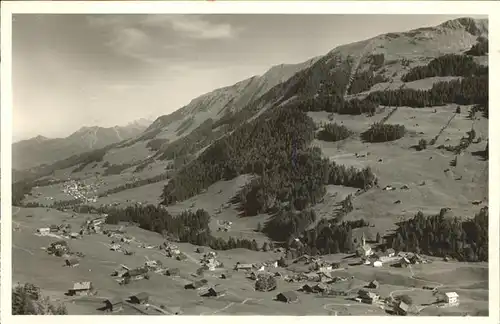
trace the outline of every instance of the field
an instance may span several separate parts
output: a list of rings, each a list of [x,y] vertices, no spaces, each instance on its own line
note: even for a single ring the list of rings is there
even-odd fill
[[[196,247],[190,244],[178,244],[180,250],[188,256],[185,262],[166,257],[157,250],[138,247],[140,242],[157,246],[164,241],[162,237],[132,226],[125,228],[128,235],[135,238],[128,248],[136,254],[129,257],[120,252],[111,251],[107,246],[110,240],[107,236],[100,234],[89,235],[69,242],[71,250],[84,253],[79,266],[72,268],[64,266],[64,259],[50,255],[41,247],[46,247],[58,238],[34,235],[37,228],[64,222],[76,227],[80,225],[85,215],[74,217],[70,214],[41,208],[31,209],[14,208],[13,225],[15,229],[13,240],[14,255],[13,262],[13,283],[28,281],[43,287],[43,292],[55,301],[65,301],[70,314],[98,314],[104,299],[118,297],[123,299],[146,290],[151,296],[150,304],[163,308],[167,312],[180,312],[187,315],[247,315],[252,314],[269,315],[382,315],[386,312],[378,306],[350,301],[343,297],[326,297],[298,292],[299,300],[297,304],[291,305],[273,300],[279,292],[299,289],[304,283],[289,283],[279,278],[277,291],[259,292],[254,290],[253,282],[242,273],[232,270],[236,262],[261,262],[278,259],[280,254],[272,252],[256,252],[240,249],[221,252],[218,260],[224,264],[224,268],[205,272],[204,276],[210,284],[222,284],[227,290],[226,295],[219,297],[200,297],[196,291],[184,289],[184,285],[197,279],[193,275],[200,266],[198,262],[200,255],[195,252]],[[415,265],[410,270],[389,267],[377,268],[361,265],[334,272],[337,277],[356,277],[355,284],[349,287],[351,294],[371,281],[376,280],[381,284],[379,291],[381,298],[403,294],[408,294],[421,309],[420,315],[436,315],[487,314],[488,304],[488,264],[478,263],[472,264],[440,261],[436,258],[432,264]],[[161,261],[165,267],[180,268],[180,277],[171,277],[153,273],[150,279],[133,282],[126,286],[120,286],[109,274],[122,264],[132,268],[142,266],[147,259]],[[440,308],[432,304],[435,298],[430,291],[421,289],[425,285],[439,286],[442,291],[452,290],[460,293],[460,307]],[[98,292],[95,297],[68,297],[64,295],[74,281],[92,281]],[[127,304],[122,314],[153,314],[158,312]],[[282,275],[305,268],[293,263],[288,269],[276,268]],[[218,278],[222,272],[231,272],[233,277],[226,279]],[[325,256],[329,261],[342,259],[342,255]]]

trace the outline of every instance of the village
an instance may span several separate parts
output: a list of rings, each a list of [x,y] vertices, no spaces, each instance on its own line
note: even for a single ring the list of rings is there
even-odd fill
[[[153,276],[164,276],[183,283],[185,292],[192,291],[193,298],[214,298],[219,299],[229,295],[239,295],[234,290],[233,278],[238,278],[249,283],[256,294],[261,293],[263,300],[270,299],[287,304],[300,303],[301,299],[313,296],[326,300],[337,301],[329,304],[331,308],[358,308],[362,306],[379,310],[391,315],[417,315],[424,309],[429,307],[442,308],[456,307],[460,305],[458,292],[444,288],[442,284],[416,278],[413,273],[413,267],[430,265],[433,261],[419,254],[392,250],[378,251],[369,244],[363,235],[354,254],[337,261],[329,261],[327,257],[303,255],[297,258],[291,257],[291,253],[283,248],[275,248],[272,252],[276,257],[265,261],[248,263],[242,259],[231,264],[221,261],[217,252],[201,247],[194,248],[192,252],[182,251],[178,244],[167,239],[161,244],[156,245],[141,241],[129,234],[124,226],[112,229],[105,225],[107,215],[103,214],[91,219],[86,219],[78,230],[73,229],[66,223],[38,228],[34,234],[38,236],[46,236],[56,239],[44,249],[51,255],[60,258],[63,265],[68,268],[77,268],[86,257],[83,253],[71,250],[71,241],[81,239],[85,236],[106,236],[108,253],[119,253],[125,256],[133,256],[138,250],[155,251],[164,258],[151,259],[146,256],[143,264],[128,265],[122,264],[109,273],[101,275],[111,278],[118,287],[131,287],[144,280],[151,280]],[[105,314],[122,312],[125,307],[131,307],[145,314],[179,315],[183,313],[181,308],[174,311],[156,301],[147,290],[127,297],[101,295],[99,289],[92,281],[80,281],[71,283],[65,296],[74,300],[80,298],[98,296],[104,304],[98,310]],[[381,285],[377,279],[356,278],[356,269],[363,269],[405,271],[408,277],[421,283],[412,287],[408,287],[408,291],[420,290],[429,292],[432,298],[424,304],[413,303],[410,297],[402,292],[381,292]],[[194,265],[195,272],[185,273],[187,264]],[[164,266],[178,261],[179,267]],[[339,311],[332,310],[332,314],[337,315]]]

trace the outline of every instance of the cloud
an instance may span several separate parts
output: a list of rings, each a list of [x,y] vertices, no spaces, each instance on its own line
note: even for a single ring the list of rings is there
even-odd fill
[[[150,63],[160,63],[169,60],[175,61],[182,58],[182,51],[195,46],[199,41],[222,40],[233,39],[240,31],[227,23],[217,23],[211,22],[204,17],[196,15],[133,15],[121,16],[103,15],[101,16],[91,16],[87,19],[90,27],[102,29],[109,37],[108,47],[112,48],[115,53]]]
[[[175,31],[187,37],[195,39],[227,39],[235,37],[239,31],[229,24],[225,23],[214,23],[207,20],[200,16],[194,15],[171,15],[167,16],[159,15],[150,15],[143,22],[145,25],[158,27],[168,25]]]

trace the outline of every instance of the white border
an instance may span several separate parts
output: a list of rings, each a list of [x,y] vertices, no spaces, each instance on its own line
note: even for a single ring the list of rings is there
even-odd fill
[[[12,59],[11,26],[12,13],[88,13],[145,14],[200,13],[283,14],[422,14],[489,15],[490,63],[490,106],[490,120],[500,120],[499,112],[500,106],[498,77],[500,73],[500,4],[495,1],[416,1],[398,2],[394,1],[310,2],[262,2],[258,1],[238,2],[157,2],[153,1],[135,2],[117,2],[95,1],[90,2],[11,1],[2,3],[1,30],[2,59],[1,66],[2,145],[1,150],[2,217],[1,238],[2,245],[1,264],[1,313],[3,323],[26,323],[34,320],[40,323],[67,323],[67,316],[53,317],[42,316],[32,317],[11,315],[11,230],[11,156],[12,106],[11,63]],[[489,129],[491,138],[489,178],[490,225],[489,278],[490,287],[489,308],[489,317],[440,317],[439,322],[456,324],[464,321],[482,323],[499,323],[499,229],[500,225],[498,217],[500,213],[498,200],[499,192],[496,183],[500,178],[498,171],[500,146],[496,140],[498,133],[492,123]],[[338,317],[329,320],[326,316],[315,316],[314,321],[354,322],[358,320],[369,320],[374,323],[396,323],[402,321],[417,323],[423,319],[416,317],[368,317],[362,316]],[[71,320],[83,323],[95,320],[104,321],[108,323],[135,323],[137,316],[94,316],[71,316]],[[235,321],[254,324],[256,317],[242,316],[221,316],[216,318],[209,316],[202,318],[204,322],[230,323]],[[151,322],[170,321],[184,323],[202,319],[196,316],[179,316],[172,318],[149,318]],[[283,317],[277,320],[283,319],[289,323],[310,321],[309,317]],[[257,320],[276,320],[261,317]]]

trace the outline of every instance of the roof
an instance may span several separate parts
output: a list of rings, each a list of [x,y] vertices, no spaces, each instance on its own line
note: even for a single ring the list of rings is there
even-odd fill
[[[298,298],[297,294],[293,291],[286,291],[281,293],[277,296],[281,295],[283,296],[288,300],[297,300]]]
[[[90,283],[92,282],[75,282],[73,286],[73,290],[87,290],[91,289],[92,284]]]
[[[460,296],[455,292],[448,292],[444,294],[446,295],[446,296],[450,298],[456,297]]]
[[[398,304],[398,308],[406,312],[408,311],[409,307],[409,305],[408,305],[402,301]]]
[[[226,291],[225,287],[221,285],[218,285],[214,286],[208,289],[211,290],[217,293],[221,293]]]
[[[236,267],[239,268],[253,268],[253,265],[251,264],[237,264]]]
[[[78,264],[79,262],[79,260],[75,258],[71,258],[73,259],[66,259],[66,262],[70,264]]]
[[[144,300],[149,298],[149,294],[145,292],[140,292],[142,293],[139,293],[133,296],[135,298],[139,300]]]
[[[112,305],[115,305],[123,302],[123,300],[119,298],[109,298],[111,299],[107,299],[103,302],[108,303]]]

